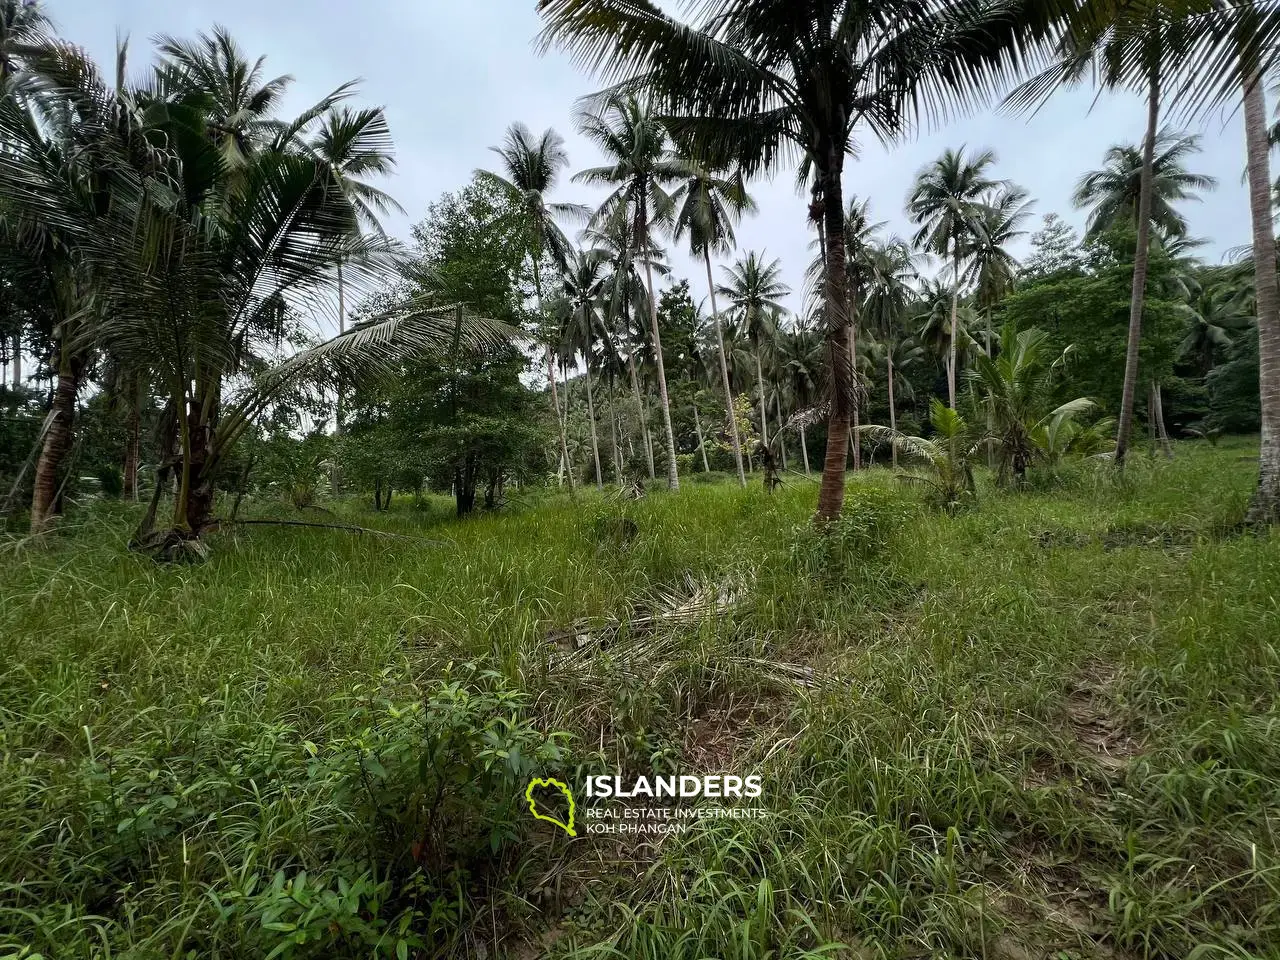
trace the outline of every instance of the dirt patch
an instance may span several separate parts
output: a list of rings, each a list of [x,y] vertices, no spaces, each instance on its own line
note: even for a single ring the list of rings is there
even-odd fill
[[[1108,774],[1116,774],[1122,771],[1133,758],[1141,754],[1143,749],[1141,741],[1128,727],[1111,694],[1117,680],[1117,670],[1104,664],[1091,664],[1086,667],[1077,683],[1069,692],[1065,706],[1066,723],[1079,747]]]
[[[780,699],[749,702],[730,703],[722,707],[712,707],[688,724],[683,745],[683,755],[687,769],[707,773],[733,771],[738,761],[749,753],[753,746],[764,742],[773,743],[785,725],[788,709]]]

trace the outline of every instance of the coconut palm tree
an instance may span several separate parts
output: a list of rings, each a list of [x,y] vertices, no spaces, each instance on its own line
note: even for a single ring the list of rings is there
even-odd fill
[[[543,258],[548,255],[561,267],[567,263],[570,244],[557,223],[557,219],[580,220],[585,212],[579,205],[549,202],[548,196],[555,188],[569,161],[562,136],[549,128],[536,138],[524,124],[515,123],[509,126],[503,146],[491,148],[501,158],[503,173],[477,171],[480,177],[495,185],[518,204],[524,217],[527,254],[531,261],[539,312],[545,316],[542,276]],[[567,466],[570,462],[559,398],[552,349],[549,342],[545,346],[545,360],[558,429],[562,456]],[[567,470],[568,481],[573,491],[573,470]]]
[[[355,213],[360,227],[382,234],[381,217],[393,212],[404,214],[404,209],[389,194],[367,181],[371,177],[384,177],[393,173],[395,165],[393,143],[383,108],[354,109],[344,105],[332,109],[324,115],[308,146],[339,186]],[[336,268],[338,314],[338,329],[340,334],[346,331],[346,307],[343,265],[339,262]],[[343,428],[344,385],[339,381],[336,385],[335,435],[340,435]],[[333,483],[338,486],[338,469],[335,461]]]
[[[925,474],[908,474],[903,477],[924,484],[932,493],[932,498],[944,511],[953,512],[972,502],[976,494],[973,461],[988,439],[981,431],[971,425],[955,410],[932,398],[929,421],[934,435],[928,438],[908,435],[881,425],[867,425],[860,432],[872,439],[891,443],[901,457],[925,467]]]
[[[807,215],[821,221],[827,249],[826,310],[831,393],[829,436],[816,519],[825,522],[838,518],[843,504],[852,379],[847,326],[843,175],[856,127],[883,141],[896,137],[915,109],[940,110],[949,101],[973,102],[986,94],[992,77],[1002,77],[1020,58],[1011,38],[1025,39],[1048,23],[1014,18],[980,5],[949,8],[903,0],[867,5],[844,0],[792,0],[786,4],[715,0],[694,6],[694,23],[680,22],[650,3],[633,0],[539,0],[545,27],[540,39],[541,47],[564,46],[595,73],[631,91],[644,91],[668,119],[668,127],[702,160],[741,168],[746,176],[800,166],[801,181],[816,183]]]
[[[1087,224],[1086,239],[1095,237],[1116,225],[1131,225],[1137,228],[1142,185],[1143,155],[1141,148],[1131,145],[1114,145],[1107,151],[1102,169],[1091,171],[1081,177],[1072,196],[1076,207],[1091,208]],[[1186,158],[1200,151],[1200,136],[1176,134],[1166,129],[1157,134],[1151,172],[1151,223],[1164,239],[1184,237],[1188,224],[1177,208],[1178,203],[1199,200],[1198,192],[1215,189],[1217,182],[1213,177],[1188,171],[1185,166]]]
[[[27,54],[44,46],[49,40],[52,29],[52,23],[39,4],[28,0],[0,0],[0,84],[8,84],[21,69]]]
[[[806,431],[811,419],[807,414],[811,414],[821,395],[823,351],[823,339],[817,323],[810,319],[797,319],[796,324],[778,340],[777,353],[780,369],[780,381],[795,411],[792,420],[798,430],[805,474],[810,473]]]
[[[627,368],[639,419],[641,437],[649,479],[654,481],[656,473],[649,424],[647,399],[641,392],[637,363],[653,353],[649,347],[651,323],[648,289],[641,275],[641,269],[663,275],[669,272],[663,260],[663,250],[654,247],[637,258],[632,249],[632,233],[623,209],[601,222],[597,218],[583,232],[582,241],[608,264],[606,287],[606,323],[611,332],[615,349],[625,351]]]
[[[633,96],[611,96],[600,114],[585,112],[578,114],[578,130],[606,156],[606,165],[580,171],[574,181],[610,188],[611,192],[595,215],[596,222],[618,219],[625,224],[632,256],[643,265],[649,302],[651,331],[665,435],[669,488],[679,489],[678,465],[653,281],[652,256],[654,231],[672,223],[676,207],[668,190],[690,175],[690,167],[670,150],[667,130],[651,109]]]
[[[725,279],[718,290],[726,299],[735,316],[735,322],[747,337],[754,353],[760,404],[762,441],[768,446],[767,390],[763,372],[763,355],[777,333],[777,318],[785,310],[780,299],[790,294],[790,290],[781,280],[781,260],[775,259],[766,263],[760,254],[752,251],[733,265],[721,268]]]
[[[990,317],[991,312],[1012,289],[1020,263],[1008,249],[1011,244],[1026,233],[1025,226],[1034,203],[1024,189],[1011,185],[985,201],[978,230],[972,246],[967,252],[968,268],[964,279],[974,287],[976,305]]]
[[[569,258],[563,279],[563,292],[575,343],[581,348],[583,356],[592,451],[597,489],[603,489],[603,475],[601,466],[592,377],[595,360],[594,343],[598,334],[604,332],[600,309],[606,282],[605,263],[602,257],[590,251],[574,251]]]
[[[959,150],[946,150],[941,157],[920,171],[908,199],[908,214],[912,222],[920,227],[913,241],[917,247],[950,260],[955,284],[951,290],[950,327],[956,329],[962,274],[962,259],[980,243],[985,219],[990,215],[987,197],[1009,185],[990,177],[989,172],[997,160],[993,150],[984,150],[968,158],[963,147]],[[949,407],[955,409],[959,337],[951,336],[947,366]]]
[[[222,115],[225,102],[196,84],[225,68],[228,86],[254,74],[226,39],[214,64],[162,63],[155,84],[142,92],[109,89],[79,50],[54,45],[40,65],[40,116],[58,118],[48,129],[10,97],[0,103],[0,202],[24,224],[24,239],[38,253],[57,252],[66,295],[80,301],[64,316],[53,439],[65,449],[71,422],[57,413],[72,404],[89,348],[99,346],[117,360],[148,372],[168,406],[178,437],[178,490],[171,530],[155,543],[170,552],[189,548],[212,521],[215,470],[236,442],[281,392],[307,380],[331,383],[335,372],[348,379],[395,368],[413,353],[496,338],[506,331],[467,317],[462,309],[425,296],[395,303],[353,331],[277,360],[300,305],[330,293],[337,263],[348,265],[356,282],[367,284],[398,265],[387,242],[360,235],[356,211],[327,166],[301,147],[295,135],[235,137],[235,165],[226,160],[228,131],[297,131],[300,124]],[[38,475],[32,522],[39,528],[46,523],[50,477]],[[166,484],[158,483],[144,534]]]
[[[1280,290],[1277,286],[1276,244],[1272,211],[1267,114],[1263,85],[1264,69],[1262,56],[1255,44],[1260,33],[1255,22],[1246,22],[1236,36],[1237,56],[1243,89],[1243,109],[1246,138],[1247,168],[1251,214],[1255,296],[1258,323],[1261,432],[1259,482],[1248,509],[1247,521],[1255,526],[1280,524]]]
[[[1253,4],[1223,4],[1212,2],[1157,2],[1145,4],[1118,4],[1108,0],[1089,0],[1067,15],[1068,27],[1061,37],[1058,62],[1013,92],[1009,102],[1024,108],[1041,102],[1060,84],[1075,84],[1091,74],[1103,89],[1129,89],[1146,99],[1146,128],[1138,168],[1136,199],[1133,205],[1136,239],[1125,372],[1114,462],[1120,470],[1124,468],[1131,437],[1153,214],[1156,153],[1159,136],[1162,101],[1170,95],[1189,100],[1193,106],[1213,99],[1224,78],[1244,76],[1225,52],[1226,40]],[[1252,23],[1248,45],[1271,43],[1278,25],[1272,10],[1263,29]],[[1132,157],[1119,162],[1124,169],[1133,169]]]
[[[999,482],[1025,484],[1027,470],[1041,451],[1037,440],[1054,426],[1055,433],[1062,424],[1094,410],[1096,405],[1088,398],[1078,398],[1050,408],[1070,352],[1070,346],[1058,357],[1050,359],[1046,352],[1049,341],[1048,333],[1034,328],[1019,331],[1011,323],[1002,330],[1000,349],[995,357],[982,354],[975,356],[970,378],[980,394],[988,418],[988,427],[999,461]]]
[[[716,299],[716,287],[712,277],[711,254],[728,255],[735,246],[734,225],[744,213],[755,213],[755,202],[746,191],[741,169],[728,173],[706,170],[689,158],[685,158],[691,173],[675,194],[677,209],[674,224],[674,237],[678,240],[687,235],[692,256],[702,257],[705,266],[713,323],[716,333],[721,375],[731,439],[740,485],[746,486],[741,444],[733,409],[733,395],[730,385],[722,321]]]
[[[1242,305],[1236,291],[1225,284],[1212,284],[1198,291],[1191,301],[1181,307],[1188,324],[1186,334],[1179,347],[1179,356],[1194,363],[1201,376],[1206,376],[1213,367],[1218,357],[1229,349],[1237,337],[1249,328],[1251,320],[1250,314]]]

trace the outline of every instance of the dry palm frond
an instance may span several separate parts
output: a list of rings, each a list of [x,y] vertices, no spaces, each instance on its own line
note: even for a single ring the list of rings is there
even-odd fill
[[[618,672],[643,677],[652,684],[689,664],[687,640],[682,634],[710,620],[724,618],[745,607],[754,582],[750,575],[736,574],[716,582],[687,577],[681,589],[669,590],[635,605],[631,616],[580,620],[567,629],[551,632],[547,638],[556,646],[548,665],[550,672],[573,675],[577,681],[607,685]],[[706,666],[718,674],[743,670],[780,688],[790,690],[816,688],[821,682],[810,667],[728,652],[723,656],[711,656]],[[700,656],[706,656],[707,650],[700,647]]]

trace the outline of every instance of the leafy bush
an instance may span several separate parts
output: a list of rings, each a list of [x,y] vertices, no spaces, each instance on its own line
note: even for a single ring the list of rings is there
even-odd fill
[[[523,716],[527,695],[508,688],[500,674],[466,665],[442,680],[419,701],[401,705],[387,701],[355,711],[351,726],[363,728],[357,736],[334,741],[329,763],[341,773],[345,803],[363,822],[377,825],[378,860],[409,871],[429,867],[435,872],[495,852],[518,835],[521,787],[532,774],[559,770],[563,760],[562,733],[543,735]]]

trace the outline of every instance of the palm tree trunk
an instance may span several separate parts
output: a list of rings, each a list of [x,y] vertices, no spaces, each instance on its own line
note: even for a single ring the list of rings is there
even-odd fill
[[[73,353],[64,336],[58,373],[51,408],[53,418],[45,435],[40,454],[36,464],[30,523],[30,534],[40,534],[48,529],[56,512],[56,502],[59,485],[59,477],[71,445],[74,414],[80,379],[85,363],[82,356]]]
[[[781,392],[775,393],[775,401],[778,420],[778,425],[777,437],[779,442],[782,465],[784,471],[788,468],[786,448],[785,444],[783,410],[781,400]]]
[[[767,420],[767,393],[762,370],[761,351],[758,343],[755,352],[755,362],[757,369],[757,381],[760,394],[761,432],[762,443],[767,447],[769,443]]]
[[[1272,185],[1270,180],[1267,117],[1262,74],[1255,68],[1246,72],[1244,90],[1244,119],[1247,148],[1247,166],[1251,212],[1256,301],[1258,319],[1261,434],[1259,483],[1248,509],[1247,522],[1256,526],[1280,524],[1280,291],[1277,287],[1276,246],[1272,215]]]
[[[647,404],[642,397],[634,359],[634,353],[630,353],[628,360],[630,375],[635,400],[637,404],[637,414],[641,422],[641,430],[646,456],[648,475],[652,482],[655,478],[655,467],[650,437],[648,427],[648,409]]]
[[[611,371],[609,375],[609,411],[614,477],[621,488],[622,482],[622,463],[618,437],[616,400],[614,375]]]
[[[800,424],[800,431],[801,449],[803,460],[804,469],[806,476],[811,474],[807,445],[806,429],[803,419]]]
[[[671,490],[679,490],[678,465],[676,459],[676,450],[672,423],[659,325],[657,303],[654,295],[651,258],[646,255],[645,262],[646,281],[650,305],[650,315],[661,405],[662,409],[668,472],[668,485]],[[643,236],[647,237],[647,222],[644,222],[642,213],[642,222]]]
[[[709,463],[707,458],[705,442],[700,420],[698,409],[694,402],[693,410],[698,443],[702,461],[704,466],[704,472],[710,473]]]
[[[823,194],[825,226],[826,267],[824,304],[828,327],[827,340],[833,393],[827,433],[827,446],[815,520],[822,524],[839,519],[842,512],[845,488],[845,470],[848,447],[850,384],[847,345],[848,316],[844,303],[846,276],[846,258],[844,242],[844,220],[841,167],[842,159],[833,145],[827,152]]]
[[[557,384],[550,343],[546,349],[546,362],[557,425],[562,456],[567,469],[569,462],[565,422],[561,415]],[[536,292],[540,317],[545,317],[541,276],[539,263],[540,253],[532,257]],[[575,491],[572,470],[566,469],[571,494]]]
[[[960,285],[960,264],[959,241],[957,237],[953,243],[954,284],[950,308],[950,327],[947,370],[949,405],[952,410],[956,410],[956,394],[958,351],[958,300]]]
[[[652,433],[646,426],[644,437],[647,457],[650,464],[655,464],[655,459],[653,449]],[[649,397],[646,384],[642,395],[643,411],[643,417],[646,425],[651,421],[651,409],[649,403]],[[650,480],[656,479],[652,470]]]
[[[1162,396],[1162,385],[1157,381],[1153,380],[1153,410],[1158,437],[1163,454],[1168,459],[1173,459],[1173,453],[1163,413]]]
[[[597,490],[603,490],[603,478],[598,445],[597,426],[594,407],[593,393],[591,372],[589,367],[590,357],[590,341],[588,337],[587,345],[585,378],[591,436],[593,458]]]
[[[746,483],[741,444],[728,371],[726,350],[721,320],[716,301],[716,291],[712,276],[709,248],[704,250],[704,260],[711,304],[717,337],[719,352],[719,360],[734,457],[741,487],[745,487]]]
[[[345,334],[345,288],[341,260],[337,265],[337,285],[339,318],[339,335]],[[336,392],[335,435],[341,436],[343,427],[344,408],[343,401],[343,384],[340,374],[337,379]]]
[[[890,421],[890,428],[896,435],[896,416],[895,393],[894,365],[891,352],[887,358],[887,385]],[[897,462],[896,443],[891,443],[891,461],[893,470],[897,470]]]
[[[140,405],[138,376],[135,372],[128,378],[128,411],[126,425],[126,443],[123,467],[123,498],[136,502],[138,498],[138,472],[140,448]]]
[[[850,439],[853,470],[861,470],[861,457],[860,440],[858,433],[860,426],[860,414],[861,388],[856,349],[857,326],[854,302],[850,302],[848,307],[849,319],[849,353],[851,365],[852,387],[851,407],[852,411],[852,431]]]
[[[1154,68],[1151,73],[1148,94],[1148,119],[1140,178],[1137,234],[1125,370],[1115,458],[1116,468],[1123,469],[1132,434],[1132,418],[1137,382],[1142,323],[1149,255],[1153,168],[1155,144],[1159,119],[1159,74]]]

